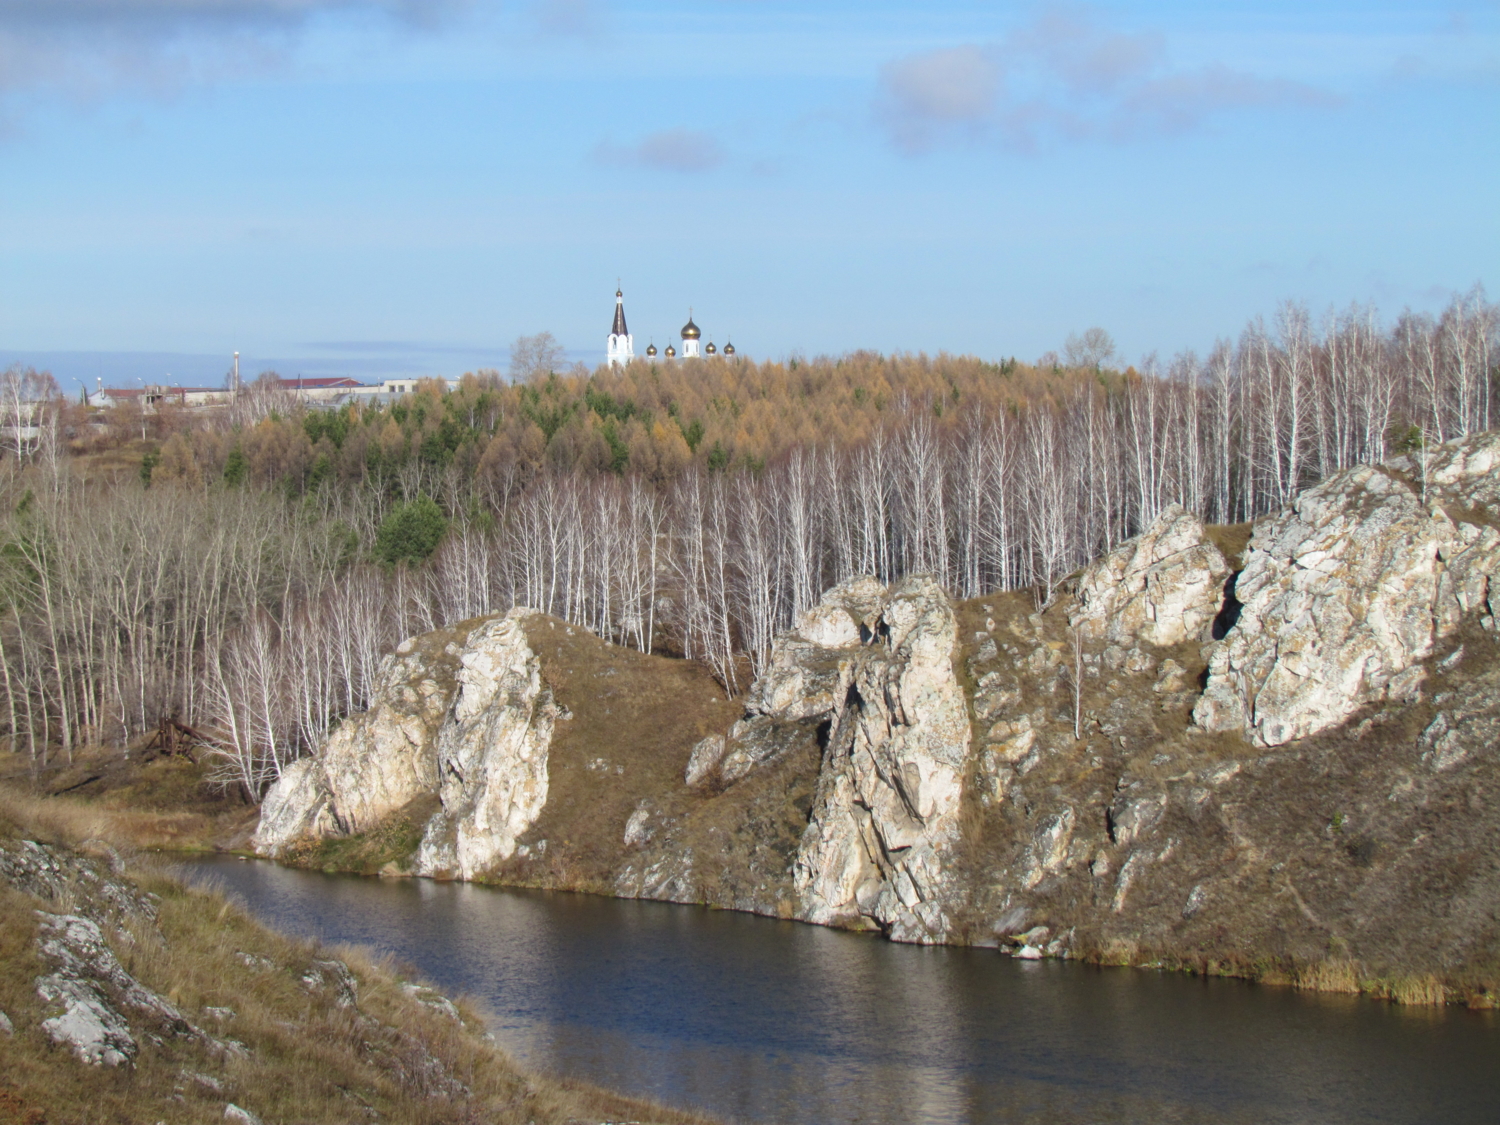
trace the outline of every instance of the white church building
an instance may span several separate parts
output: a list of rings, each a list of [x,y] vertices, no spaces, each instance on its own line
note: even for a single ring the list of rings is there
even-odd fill
[[[623,291],[617,288],[615,313],[610,333],[606,342],[606,358],[610,366],[625,367],[634,357],[633,338],[629,332],[623,307]],[[691,309],[689,319],[680,331],[682,345],[681,358],[716,358],[719,352],[711,340],[701,349],[702,332],[694,322]],[[646,348],[645,357],[654,361],[658,354],[654,342]],[[722,353],[723,357],[731,358],[736,354],[732,342],[727,342]],[[670,360],[677,358],[678,352],[668,343],[663,358]]]
[[[612,366],[625,366],[634,358],[633,339],[629,333],[623,308],[623,292],[617,288],[615,313],[610,334],[607,339],[607,361]]]

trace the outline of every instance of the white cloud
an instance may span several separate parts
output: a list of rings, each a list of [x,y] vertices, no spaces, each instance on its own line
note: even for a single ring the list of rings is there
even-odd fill
[[[606,142],[596,147],[595,156],[600,162],[618,166],[637,167],[686,173],[699,173],[712,170],[724,162],[725,155],[721,146],[710,133],[682,128],[674,128],[650,133],[634,145],[620,146]]]
[[[1260,108],[1315,107],[1331,108],[1341,101],[1334,93],[1301,82],[1262,78],[1217,64],[1190,71],[1166,74],[1134,85],[1119,102],[1121,111],[1114,124],[1117,132],[1142,131],[1179,131],[1193,128],[1215,112]]]
[[[896,143],[907,151],[920,151],[930,147],[944,133],[955,129],[973,131],[990,123],[1002,85],[1002,73],[993,53],[978,46],[968,45],[911,55],[887,64],[881,72],[884,117]]]
[[[276,66],[299,31],[315,18],[338,14],[378,18],[404,27],[431,28],[475,0],[0,0],[0,112],[11,111],[23,96],[49,92],[86,100],[123,87],[158,92],[196,81],[210,81],[224,75]]]
[[[1060,140],[1113,140],[1189,130],[1222,113],[1244,110],[1337,105],[1339,99],[1330,92],[1304,83],[1255,75],[1218,64],[1188,70],[1171,66],[1161,34],[1122,32],[1103,27],[1074,10],[1053,10],[996,43],[964,45],[919,53],[889,62],[881,70],[875,108],[877,119],[897,149],[916,154],[946,142],[980,142],[1026,151]]]
[[[588,39],[597,36],[605,27],[606,13],[599,0],[539,0],[531,6],[530,14],[537,27],[546,34],[564,37]]]
[[[61,28],[127,31],[137,34],[176,33],[190,28],[295,25],[315,14],[339,10],[374,10],[414,23],[429,23],[462,4],[453,0],[0,0],[0,27],[9,30]]]

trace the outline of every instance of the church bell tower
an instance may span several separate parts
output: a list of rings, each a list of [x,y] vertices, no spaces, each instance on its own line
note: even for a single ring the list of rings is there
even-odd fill
[[[623,294],[621,289],[617,288],[614,318],[610,334],[607,339],[607,361],[611,366],[622,367],[626,365],[634,358],[632,338],[628,332],[623,307]]]

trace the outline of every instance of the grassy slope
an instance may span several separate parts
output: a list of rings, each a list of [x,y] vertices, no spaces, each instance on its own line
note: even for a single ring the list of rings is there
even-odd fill
[[[742,713],[742,704],[730,698],[704,667],[692,662],[647,654],[607,643],[585,631],[544,616],[528,622],[528,639],[541,659],[547,683],[571,717],[557,724],[548,756],[549,798],[541,816],[523,841],[548,841],[544,854],[510,862],[495,874],[498,882],[608,892],[620,857],[625,823],[639,802],[681,789],[683,773],[693,746],[707,734],[724,732]]]
[[[134,1067],[92,1070],[50,1041],[39,1024],[47,1015],[32,983],[48,969],[35,952],[36,909],[64,910],[71,904],[39,900],[0,883],[0,1007],[16,1025],[14,1037],[0,1036],[0,1122],[221,1122],[227,1100],[247,1107],[267,1122],[346,1123],[352,1119],[430,1125],[448,1122],[595,1122],[614,1118],[678,1124],[705,1120],[577,1084],[525,1075],[486,1039],[476,1013],[460,1003],[461,1023],[412,997],[399,970],[350,949],[332,951],[268,931],[219,894],[189,888],[149,862],[130,862],[126,878],[159,898],[159,921],[113,935],[112,946],[127,972],[177,1005],[191,1022],[246,1045],[248,1057],[217,1057],[195,1042],[169,1039],[159,1048],[145,1042]],[[0,840],[37,839],[61,845],[78,844],[99,826],[78,804],[15,797],[0,795]],[[358,983],[356,1006],[340,1007],[331,991],[310,989],[300,980],[313,961],[336,956],[348,964]],[[217,1020],[208,1008],[233,1009],[228,1021]],[[68,894],[91,893],[79,883]]]
[[[994,940],[988,925],[1000,912],[1004,884],[993,876],[1019,863],[1036,827],[1068,805],[1079,815],[1073,838],[1080,859],[1021,899],[1054,934],[1073,928],[1076,950],[1096,962],[1172,967],[1322,990],[1359,991],[1411,1003],[1462,1002],[1481,1008],[1500,1003],[1500,782],[1500,756],[1482,751],[1460,767],[1440,774],[1419,762],[1417,738],[1438,712],[1434,702],[1476,685],[1500,701],[1500,643],[1472,622],[1435,651],[1419,702],[1367,706],[1339,727],[1283,747],[1259,750],[1237,734],[1209,735],[1190,726],[1204,659],[1196,642],[1151,650],[1151,669],[1084,672],[1082,740],[1072,737],[1073,696],[1067,679],[1026,668],[1003,650],[1008,640],[1024,655],[1043,645],[1068,662],[1065,598],[1038,616],[1028,598],[1010,593],[960,604],[960,674],[973,681],[996,668],[1013,679],[1025,708],[1044,710],[1046,753],[1031,772],[1013,781],[1003,800],[982,804],[977,774],[967,785],[962,876],[975,890],[961,926],[976,943]],[[1123,781],[1172,797],[1162,821],[1133,848],[1151,855],[1120,904],[1115,901],[1119,868],[1132,849],[1109,844],[1107,811]],[[1182,666],[1185,691],[1159,690],[1157,663],[1171,658]],[[1237,765],[1239,773],[1214,792],[1196,781],[1220,763]],[[987,661],[978,654],[990,620],[1001,651]],[[1106,856],[1110,867],[1097,878],[1082,860],[1089,854]],[[1198,887],[1206,892],[1207,909],[1186,908]],[[1444,669],[1443,660],[1462,649],[1459,660]]]
[[[117,748],[92,747],[75,753],[71,762],[55,750],[47,768],[36,768],[24,754],[0,754],[0,787],[31,796],[56,798],[55,808],[72,807],[78,823],[92,822],[90,834],[112,839],[132,848],[177,851],[196,851],[243,847],[258,819],[259,810],[234,791],[222,791],[206,783],[203,765],[182,755],[166,755],[143,749],[124,757]]]

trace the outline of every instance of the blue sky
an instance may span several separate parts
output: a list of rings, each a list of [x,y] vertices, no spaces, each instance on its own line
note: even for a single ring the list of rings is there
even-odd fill
[[[672,339],[691,305],[706,334],[759,358],[871,348],[1034,358],[1090,324],[1107,327],[1128,357],[1207,346],[1290,297],[1324,310],[1371,301],[1386,314],[1439,307],[1453,291],[1494,282],[1500,240],[1500,3],[1100,3],[1087,6],[974,3],[550,0],[0,0],[0,360],[50,366],[63,378],[217,380],[238,348],[249,370],[366,375],[504,367],[509,340],[549,329],[580,359],[601,359],[618,277],[638,348]]]

